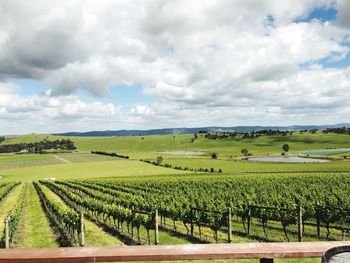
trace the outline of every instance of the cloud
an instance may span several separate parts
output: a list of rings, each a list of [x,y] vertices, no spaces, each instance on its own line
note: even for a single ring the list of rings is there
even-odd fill
[[[343,0],[338,0],[336,1],[337,15],[337,21],[341,26],[348,27],[350,26],[350,19],[349,15],[350,11],[350,5],[349,1]]]
[[[74,128],[78,124],[88,127],[93,123],[105,124],[112,121],[116,121],[120,118],[119,107],[111,103],[103,103],[96,101],[87,102],[80,99],[75,95],[51,96],[49,91],[43,94],[33,95],[22,95],[14,93],[12,89],[21,89],[13,83],[0,83],[0,89],[1,93],[0,100],[0,133],[4,134],[29,132],[34,129],[39,131],[46,132],[60,131],[60,127],[70,127]]]
[[[54,1],[34,0],[28,3],[18,0],[3,0],[0,4],[0,68],[1,116],[8,114],[20,119],[47,118],[53,120],[82,120],[89,118],[96,120],[106,118],[112,127],[117,119],[119,124],[131,127],[135,121],[144,127],[152,127],[153,123],[183,126],[177,119],[184,120],[189,116],[196,118],[195,122],[188,121],[192,125],[217,121],[228,124],[247,121],[258,122],[270,121],[279,122],[288,116],[301,121],[312,121],[315,115],[327,111],[344,117],[347,107],[346,100],[350,99],[349,88],[349,67],[329,69],[322,65],[322,61],[338,62],[349,55],[349,46],[344,44],[350,36],[348,13],[350,5],[346,0],[305,0],[297,4],[289,0],[274,1],[230,0],[214,1],[187,0],[173,1],[151,0],[124,1],[102,0],[97,2],[88,0]],[[120,112],[119,106],[101,102],[103,97],[107,97],[113,86],[142,85],[144,95],[156,97],[154,105],[143,105],[142,101]],[[45,82],[52,86],[50,93],[28,96],[19,95],[18,87],[11,87],[10,79],[27,78]],[[324,22],[320,19],[306,20],[309,13],[316,8],[336,8],[337,20]],[[78,90],[86,90],[92,97],[92,103],[78,96]],[[235,117],[225,119],[224,114]],[[108,124],[100,120],[101,125]]]

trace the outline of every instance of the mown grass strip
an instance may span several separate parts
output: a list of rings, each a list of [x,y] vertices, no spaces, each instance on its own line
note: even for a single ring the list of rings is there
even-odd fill
[[[17,248],[50,248],[59,247],[58,238],[51,227],[49,222],[42,207],[38,196],[33,184],[29,183],[25,191],[23,216],[19,226],[20,231],[14,236],[14,242],[13,246]]]

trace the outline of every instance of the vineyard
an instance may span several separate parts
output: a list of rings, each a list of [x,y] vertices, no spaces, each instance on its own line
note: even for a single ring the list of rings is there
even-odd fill
[[[227,175],[155,176],[131,179],[131,178],[57,181],[42,180],[33,184],[46,215],[59,235],[61,244],[68,246],[84,246],[84,218],[104,227],[105,231],[111,232],[125,244],[160,244],[159,237],[162,233],[175,236],[193,243],[208,243],[233,242],[237,237],[247,241],[286,241],[319,240],[344,240],[350,228],[350,199],[349,194],[350,180],[346,174],[329,175],[321,174],[291,176],[287,174],[273,175]],[[8,213],[5,222],[5,233],[2,246],[10,247],[16,232],[20,226],[21,215],[23,208],[23,194],[29,184],[23,184],[18,204]],[[15,188],[20,186],[16,183],[1,184],[1,198],[5,198]]]
[[[191,144],[191,136],[179,136],[175,138],[166,136],[138,138],[129,138],[129,145],[144,144],[144,152],[127,151],[125,138],[107,138],[99,144],[99,139],[78,138],[76,144],[79,150],[92,144],[94,148],[83,152],[35,154],[12,154],[0,155],[0,217],[1,247],[8,248],[77,246],[101,246],[214,243],[271,242],[349,240],[350,220],[350,176],[350,161],[337,155],[327,163],[259,163],[242,161],[228,154],[227,140],[210,140],[200,136]],[[187,156],[171,154],[171,150],[192,149],[186,145],[205,145],[203,140],[207,140],[207,149],[199,148],[192,150],[211,153],[217,151],[216,159],[210,154],[203,156]],[[245,144],[252,140],[257,143],[264,139],[272,140],[275,136],[261,137],[252,139],[245,139]],[[172,148],[156,147],[157,143],[161,144],[168,139],[168,145],[173,144]],[[294,134],[283,138],[298,141],[301,135]],[[112,145],[114,139],[121,148],[106,147],[98,148],[102,145]],[[163,150],[169,153],[161,156],[156,152]],[[214,144],[223,148],[209,148]],[[115,158],[121,156],[130,156],[130,158]],[[276,151],[271,155],[281,154]]]
[[[67,245],[78,246],[83,244],[82,236],[84,231],[83,216],[112,231],[118,232],[125,244],[159,244],[159,232],[167,232],[195,243],[232,242],[232,235],[259,241],[336,240],[344,239],[350,228],[350,199],[347,195],[350,183],[346,174],[330,175],[319,174],[295,176],[281,174],[277,175],[243,176],[211,175],[152,177],[132,179],[128,178],[89,180],[51,181],[44,180],[34,184],[47,217],[51,220]],[[10,242],[16,229],[22,207],[20,202],[9,215]],[[0,189],[5,197],[17,184],[3,184]],[[62,206],[61,202],[65,203],[67,207]],[[344,184],[337,184],[340,180]]]
[[[202,228],[212,230],[214,241],[219,242],[219,231],[226,232],[229,227],[240,222],[242,226],[236,228],[245,230],[241,234],[248,236],[253,235],[251,224],[260,224],[267,239],[267,229],[273,227],[278,229],[278,223],[285,236],[286,242],[295,237],[293,228],[302,228],[297,235],[299,240],[304,233],[306,237],[310,236],[305,229],[313,226],[316,237],[321,238],[321,228],[325,229],[324,238],[332,238],[332,230],[336,229],[344,234],[349,231],[350,221],[350,198],[348,194],[350,185],[350,180],[346,174],[341,174],[331,177],[323,174],[310,176],[305,174],[302,179],[296,176],[278,175],[252,176],[248,178],[244,176],[184,176],[161,178],[157,177],[131,180],[130,179],[77,181],[59,181],[55,182],[45,181],[40,182],[58,195],[77,211],[86,213],[90,217],[101,223],[111,225],[121,232],[126,228],[128,233],[133,233],[135,227],[137,234],[137,242],[140,242],[140,228],[146,229],[148,242],[150,242],[149,230],[154,229],[154,212],[158,213],[160,218],[159,223],[165,229],[172,225],[172,231],[177,231],[179,222],[185,229],[185,235],[194,238],[194,227],[198,228],[200,241],[202,241]],[[228,220],[228,211],[235,220]],[[134,211],[145,211],[141,215]]]

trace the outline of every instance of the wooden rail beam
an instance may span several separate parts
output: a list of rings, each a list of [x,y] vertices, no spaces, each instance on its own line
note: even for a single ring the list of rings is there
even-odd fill
[[[340,246],[350,245],[350,241],[336,241],[332,242],[323,242],[259,243],[221,244],[204,244],[182,245],[141,246],[103,247],[82,247],[68,248],[46,249],[0,249],[0,262],[10,263],[15,262],[59,263],[64,262],[74,263],[89,262],[145,261],[178,260],[231,259],[262,259],[262,262],[272,262],[273,258],[304,258],[317,257],[321,258],[325,251],[333,247]]]

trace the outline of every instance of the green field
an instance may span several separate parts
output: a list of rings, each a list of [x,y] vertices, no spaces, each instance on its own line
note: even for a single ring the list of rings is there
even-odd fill
[[[155,136],[143,136],[143,141],[141,136],[109,137],[68,137],[74,141],[79,151],[84,152],[89,152],[93,150],[113,151],[122,154],[126,154],[136,159],[157,156],[157,152],[165,151],[188,150],[220,153],[219,156],[223,158],[233,158],[242,156],[241,149],[245,148],[257,156],[270,154],[271,155],[279,155],[282,151],[281,147],[285,143],[289,144],[291,154],[299,154],[299,152],[309,150],[320,150],[330,148],[350,148],[349,135],[329,134],[325,134],[319,133],[315,134],[305,133],[304,134],[294,133],[293,135],[283,136],[262,136],[258,138],[250,139],[209,140],[200,135],[194,143],[191,143],[191,138],[193,138],[193,134],[181,135],[175,135],[175,140],[173,135]],[[6,137],[5,144],[40,141],[46,138],[50,140],[61,139],[67,137],[39,135],[27,135],[23,136]]]
[[[317,198],[312,187],[319,187],[325,191],[341,191],[336,201],[321,199],[326,202],[344,207],[348,204],[348,198],[342,197],[342,192],[348,189],[348,175],[350,171],[350,160],[344,157],[350,153],[342,149],[350,148],[350,135],[295,133],[287,136],[263,136],[252,139],[240,139],[208,140],[201,135],[192,143],[193,134],[182,135],[111,137],[68,137],[76,143],[77,150],[69,153],[52,151],[42,154],[0,154],[0,183],[23,182],[0,202],[2,210],[0,217],[4,218],[20,200],[20,192],[24,191],[22,216],[11,244],[12,247],[57,247],[62,245],[62,232],[48,216],[32,183],[41,181],[49,183],[57,181],[94,182],[98,179],[104,182],[116,182],[121,189],[112,191],[110,195],[103,188],[96,190],[86,189],[87,193],[77,192],[76,186],[65,186],[74,196],[88,200],[89,195],[99,195],[98,191],[105,191],[105,196],[96,196],[101,200],[126,195],[120,202],[137,200],[136,188],[145,192],[142,197],[152,198],[145,203],[140,202],[144,208],[159,198],[159,202],[175,189],[185,189],[200,182],[197,189],[204,189],[209,196],[219,184],[239,184],[242,188],[232,188],[233,207],[240,200],[239,196],[249,196],[256,202],[268,204],[269,198],[286,188],[279,180],[285,180],[286,184],[303,185],[303,193],[310,198]],[[117,230],[116,225],[102,219],[91,212],[86,220],[85,232],[87,246],[129,244],[131,232],[124,226],[124,231]],[[264,231],[261,224],[261,219],[254,219],[252,227],[253,236],[247,236],[238,216],[234,221],[234,242],[287,241],[279,222],[272,220]],[[317,157],[326,152],[330,162],[326,163],[283,163],[253,162],[242,160],[241,149],[247,149],[254,156],[281,156],[282,146],[285,142],[290,145],[289,156],[297,156],[301,153]],[[160,229],[160,244],[199,243],[199,236],[191,240],[187,235],[186,230],[181,220],[173,223],[169,214],[166,219],[168,223]],[[323,226],[320,237],[315,236],[315,226],[306,226],[304,241],[321,240],[339,240],[343,237],[338,230],[330,230],[329,235]],[[7,137],[3,144],[38,142],[44,139],[53,140],[65,138],[57,136],[32,134],[28,135]],[[60,192],[54,193],[53,189],[42,186],[45,193],[55,199],[58,205],[74,210],[75,206],[68,202]],[[93,154],[89,151],[99,151],[112,152],[130,156],[130,160]],[[215,242],[212,229],[204,225],[201,230],[210,242]],[[139,160],[155,161],[158,156],[164,157],[160,164],[170,164],[173,168],[153,165]],[[296,240],[298,229],[292,223],[287,230],[290,240]],[[159,187],[155,182],[164,182],[175,187],[165,188],[155,195],[149,195]],[[213,196],[214,200],[205,206],[218,210],[222,205],[213,201],[223,197],[218,194]],[[223,173],[198,172],[190,171],[197,169],[212,169],[217,172],[220,168]],[[266,180],[271,183],[271,189],[264,192],[260,190]],[[277,262],[319,262],[314,260],[286,260]],[[146,227],[142,226],[139,233],[143,238],[147,237]],[[222,240],[226,239],[225,228],[217,233]],[[189,151],[207,153],[203,156],[189,155]],[[179,197],[191,196],[190,192],[184,193],[179,190]],[[211,153],[217,153],[218,159],[211,159]],[[255,201],[255,195],[267,197]],[[100,201],[102,205],[112,203],[108,201]],[[243,188],[244,182],[251,185],[247,188]],[[327,182],[332,182],[332,187],[327,186]],[[173,169],[176,165],[183,170]],[[178,198],[174,196],[170,200],[174,201]],[[214,180],[212,187],[207,185]],[[179,199],[182,205],[185,199]],[[299,194],[291,192],[291,196]],[[304,183],[308,180],[313,183]],[[308,189],[313,192],[307,193]]]

